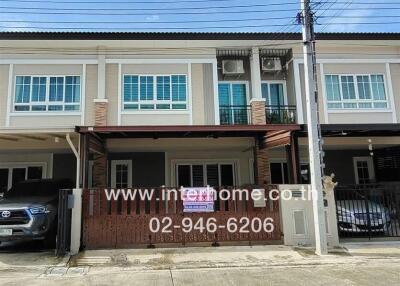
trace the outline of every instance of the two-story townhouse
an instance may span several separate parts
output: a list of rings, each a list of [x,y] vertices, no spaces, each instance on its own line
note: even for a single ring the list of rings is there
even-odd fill
[[[306,134],[304,127],[306,116],[301,35],[296,33],[283,34],[265,33],[68,33],[0,32],[1,46],[0,65],[0,183],[3,190],[21,180],[42,177],[78,179],[79,187],[111,187],[116,188],[172,186],[242,186],[308,182],[308,162]],[[400,107],[399,82],[400,67],[399,34],[333,34],[318,34],[317,63],[320,119],[324,141],[326,173],[335,173],[338,181],[347,184],[398,180],[398,111]],[[133,208],[129,201],[129,206],[117,206],[118,212]],[[85,243],[97,245],[98,240]],[[278,234],[269,239],[280,239]]]

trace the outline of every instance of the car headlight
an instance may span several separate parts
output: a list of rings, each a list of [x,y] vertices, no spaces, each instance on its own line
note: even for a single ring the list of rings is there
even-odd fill
[[[29,208],[29,212],[33,215],[40,214],[45,214],[51,212],[45,207],[31,207],[33,208]]]

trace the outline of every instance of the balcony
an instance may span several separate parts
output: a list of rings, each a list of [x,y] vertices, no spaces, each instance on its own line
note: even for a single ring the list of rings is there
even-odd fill
[[[266,105],[266,123],[269,124],[295,124],[296,122],[296,106],[294,105]]]
[[[223,105],[225,106],[220,106],[220,124],[223,125],[246,125],[250,124],[251,120],[251,109],[249,105],[241,105],[243,106],[235,105]]]

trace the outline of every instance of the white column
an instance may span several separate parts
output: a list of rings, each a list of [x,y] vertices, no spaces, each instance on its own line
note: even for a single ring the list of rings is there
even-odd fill
[[[295,59],[293,62],[294,76],[295,87],[296,99],[297,119],[297,123],[300,124],[304,124],[304,120],[302,92],[301,84],[300,71],[300,60]]]
[[[106,98],[105,87],[105,83],[106,75],[105,77],[106,71],[106,66],[105,55],[103,54],[99,54],[98,57],[98,86],[97,99],[104,99]]]
[[[98,60],[97,81],[97,96],[94,100],[95,103],[108,103],[108,99],[106,97],[105,85],[106,79],[106,61],[105,56],[103,50],[99,50]]]
[[[260,60],[259,49],[253,46],[250,59],[251,75],[251,86],[252,96],[251,100],[255,100],[260,101],[258,100],[263,100],[262,95],[261,79],[260,64]]]
[[[214,107],[215,125],[220,125],[219,103],[218,90],[218,74],[217,59],[214,60],[212,64],[213,83],[214,93]]]
[[[192,125],[193,125],[193,104],[192,79],[192,65],[193,64],[189,63],[187,65],[188,73],[187,71],[188,77],[187,81],[188,95],[188,100],[190,115],[189,124]]]
[[[386,63],[385,66],[386,70],[387,84],[387,92],[390,102],[392,113],[393,123],[397,123],[396,105],[395,105],[393,88],[391,72],[390,65],[390,63]]]
[[[73,192],[73,205],[71,219],[71,237],[70,250],[70,254],[73,255],[77,254],[79,252],[81,236],[81,232],[82,210],[82,189],[74,189]]]
[[[118,64],[118,126],[122,125],[121,124],[122,119],[121,115],[122,105],[122,68],[121,64]]]

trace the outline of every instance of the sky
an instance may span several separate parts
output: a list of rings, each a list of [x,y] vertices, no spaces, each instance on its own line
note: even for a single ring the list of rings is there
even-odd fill
[[[300,32],[300,26],[296,24],[296,16],[300,9],[300,0],[127,0],[4,0],[0,0],[0,31],[7,31],[141,31],[164,32],[178,31],[191,32],[195,31],[200,32]],[[400,32],[400,0],[312,0],[312,6],[316,16],[315,28],[317,32]]]

